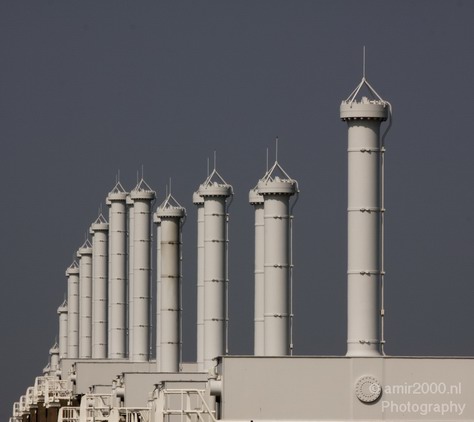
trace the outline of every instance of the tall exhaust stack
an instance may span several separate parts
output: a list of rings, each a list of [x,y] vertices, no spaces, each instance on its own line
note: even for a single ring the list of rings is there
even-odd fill
[[[108,340],[108,357],[111,359],[122,359],[126,357],[126,331],[127,327],[126,316],[126,308],[127,266],[127,251],[126,247],[127,241],[126,221],[127,217],[126,204],[127,193],[121,184],[119,181],[108,195],[106,202],[109,207],[109,276],[109,308],[108,329],[109,333]]]
[[[269,356],[280,356],[289,355],[292,349],[291,338],[291,264],[290,197],[298,192],[297,182],[290,177],[279,164],[276,160],[274,164],[257,186],[259,194],[263,196],[264,202],[264,355]]]
[[[60,368],[59,367],[59,347],[57,343],[56,343],[50,348],[49,353],[50,357],[49,366],[49,375],[52,376],[57,376]]]
[[[67,286],[68,298],[67,296],[68,310],[68,333],[67,335],[68,339],[67,346],[68,344],[67,354],[68,358],[79,358],[79,269],[77,263],[75,261],[66,269],[66,275],[68,279]]]
[[[160,372],[179,372],[181,356],[181,236],[182,220],[185,216],[185,210],[170,193],[162,204],[158,207],[156,215],[159,219],[160,229],[160,295],[158,299],[160,308],[160,352],[157,356],[158,368]]]
[[[197,191],[193,195],[193,203],[197,208],[197,361],[198,371],[204,371],[204,200]]]
[[[340,109],[340,118],[348,124],[348,316],[347,356],[380,356],[382,352],[383,337],[381,322],[383,315],[381,289],[383,274],[383,184],[382,176],[383,148],[380,132],[381,123],[387,119],[389,112],[389,104],[380,97],[366,80],[364,76],[361,82],[346,100],[342,102]],[[357,101],[357,95],[364,86],[375,99],[362,98]]]
[[[233,193],[232,188],[219,174],[215,168],[198,190],[199,194],[204,199],[204,369],[208,371],[213,365],[213,358],[226,354],[227,342],[227,219],[227,208],[226,201]]]
[[[85,359],[92,357],[92,246],[87,239],[76,254],[79,260],[79,290],[80,294],[79,305],[79,358]]]
[[[259,356],[264,356],[264,280],[265,282],[264,273],[264,201],[263,196],[259,194],[257,188],[249,190],[249,203],[254,207],[255,213],[255,228],[254,232],[255,236],[254,267],[254,355]]]
[[[59,359],[61,360],[68,357],[68,308],[68,304],[66,299],[58,308],[57,312],[59,316]]]
[[[150,350],[150,337],[151,317],[150,313],[151,307],[151,236],[151,204],[155,197],[155,193],[142,178],[135,188],[131,191],[130,196],[134,203],[134,228],[133,263],[134,267],[133,282],[133,342],[131,360],[136,362],[149,360]]]
[[[91,226],[90,232],[92,236],[92,280],[93,284],[92,293],[92,358],[106,358],[107,354],[108,326],[107,327],[108,301],[108,235],[109,225],[104,217],[101,213]]]
[[[156,303],[156,324],[155,328],[156,350],[156,358],[157,370],[159,371],[160,358],[161,350],[160,351],[161,343],[161,317],[160,313],[161,287],[161,261],[160,263],[161,255],[161,221],[156,212],[153,215],[153,222],[156,227]]]
[[[133,356],[133,326],[134,328],[133,319],[133,305],[134,301],[133,299],[133,295],[134,256],[133,250],[134,244],[134,203],[129,194],[126,201],[128,209],[128,289],[127,291],[128,297],[128,355],[129,357]]]

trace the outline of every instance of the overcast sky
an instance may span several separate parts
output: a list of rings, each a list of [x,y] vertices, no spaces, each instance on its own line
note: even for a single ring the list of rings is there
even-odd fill
[[[230,352],[247,355],[253,351],[253,210],[248,204],[248,193],[265,171],[267,147],[273,158],[275,136],[280,137],[279,162],[299,183],[301,194],[294,211],[294,254],[295,354],[344,354],[346,337],[346,225],[347,189],[346,124],[339,120],[339,106],[361,79],[363,45],[367,46],[367,77],[376,90],[393,105],[394,119],[386,144],[386,352],[395,355],[474,355],[474,288],[474,188],[472,117],[474,113],[474,1],[287,1],[271,0],[249,1],[23,1],[5,0],[0,3],[0,177],[2,204],[0,211],[0,332],[0,420],[7,420],[12,405],[41,372],[58,331],[57,309],[66,293],[65,271],[120,171],[122,184],[131,190],[143,164],[146,181],[158,192],[158,203],[164,199],[166,183],[171,176],[174,196],[187,208],[188,217],[184,230],[184,359],[195,359],[196,227],[192,193],[206,177],[206,160],[216,149],[218,171],[234,187],[235,197],[230,212]]]

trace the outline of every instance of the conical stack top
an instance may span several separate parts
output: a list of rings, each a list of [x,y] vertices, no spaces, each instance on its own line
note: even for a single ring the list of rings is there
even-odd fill
[[[152,200],[156,197],[156,193],[146,182],[143,177],[142,177],[135,187],[130,193],[130,198],[135,201],[136,200]]]
[[[180,218],[185,216],[185,208],[181,206],[177,200],[173,197],[170,192],[162,203],[158,208],[156,213],[158,217],[176,217]]]
[[[57,313],[59,314],[63,313],[67,313],[68,311],[68,306],[66,298],[58,308]]]
[[[385,121],[388,117],[389,109],[389,103],[382,98],[370,84],[364,75],[361,81],[352,92],[347,99],[342,101],[340,108],[340,118],[345,121],[347,120],[362,119]],[[358,99],[359,95],[363,89],[367,91],[367,96],[362,96]]]
[[[126,191],[120,182],[121,181],[117,181],[115,185],[111,191],[109,193],[107,197],[107,203],[109,206],[111,201],[125,201],[127,196],[127,192]]]
[[[67,268],[66,272],[66,276],[68,276],[74,274],[78,274],[79,272],[79,268],[77,263],[78,262],[74,260],[71,265]]]
[[[107,231],[109,227],[108,223],[106,219],[101,212],[99,215],[96,220],[92,223],[90,230],[91,235],[92,234],[96,231]]]
[[[79,258],[84,255],[91,255],[92,253],[92,245],[89,239],[86,239],[82,245],[78,250],[77,255]]]
[[[261,195],[273,195],[277,194],[286,195],[294,195],[298,190],[298,186],[297,181],[291,178],[276,160],[272,167],[268,170],[262,179],[258,182],[257,187],[258,193]]]
[[[250,190],[249,193],[249,203],[252,205],[256,205],[263,204],[264,202],[263,197],[258,191],[258,187],[256,186]]]
[[[202,197],[227,197],[233,195],[233,190],[231,185],[229,185],[219,173],[215,167],[212,172],[200,186],[198,190],[198,194]]]
[[[49,353],[50,355],[55,354],[59,354],[59,346],[57,342],[55,342],[53,346],[50,348]]]

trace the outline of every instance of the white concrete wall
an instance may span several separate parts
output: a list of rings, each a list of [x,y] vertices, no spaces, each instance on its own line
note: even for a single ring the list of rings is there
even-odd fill
[[[354,357],[283,357],[277,358],[249,357],[223,357],[221,370],[223,382],[222,413],[223,420],[311,420],[315,421],[382,420],[426,420],[435,421],[474,420],[474,358],[454,358],[378,357],[368,358]],[[357,397],[358,381],[372,376],[380,385],[381,396],[375,402],[365,403]],[[377,386],[368,382],[360,385],[367,395],[377,390]]]

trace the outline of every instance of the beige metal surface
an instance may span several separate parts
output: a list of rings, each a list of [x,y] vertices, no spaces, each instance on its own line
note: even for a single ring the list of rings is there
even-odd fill
[[[387,420],[474,420],[474,406],[471,401],[474,394],[474,358],[380,357],[367,358],[355,357],[222,357],[220,370],[223,382],[222,397],[222,419],[227,420]],[[377,395],[378,391],[381,395],[373,401],[365,402],[358,397]],[[378,382],[371,382],[372,377]]]

